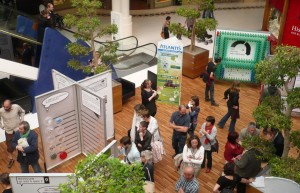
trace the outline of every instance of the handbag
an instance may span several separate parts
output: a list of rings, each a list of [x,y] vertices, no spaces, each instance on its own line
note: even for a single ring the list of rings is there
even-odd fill
[[[161,30],[160,35],[164,40],[165,36],[164,38],[164,32],[162,31]]]
[[[217,139],[215,139],[215,143],[213,144],[212,144],[209,142],[211,145],[211,151],[213,152],[217,152],[218,153],[219,148],[219,144]]]
[[[150,173],[148,168],[146,166],[147,172],[148,170],[148,175],[150,179],[150,181],[145,181],[144,186],[143,185],[145,193],[155,193],[155,183],[153,182],[152,181]]]

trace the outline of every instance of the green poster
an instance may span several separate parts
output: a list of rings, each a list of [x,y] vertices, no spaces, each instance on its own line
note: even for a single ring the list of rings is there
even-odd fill
[[[179,105],[180,101],[181,91],[181,87],[182,65],[182,61],[183,47],[181,42],[175,37],[162,41],[158,42],[158,51],[157,80],[157,92],[159,95],[158,101],[164,103],[170,104]]]

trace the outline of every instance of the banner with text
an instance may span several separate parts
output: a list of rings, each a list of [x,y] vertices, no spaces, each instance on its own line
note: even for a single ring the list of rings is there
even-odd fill
[[[159,95],[158,101],[164,103],[176,105],[180,105],[181,87],[182,68],[183,50],[183,46],[181,42],[175,37],[174,37],[158,42],[158,49],[157,56],[158,54],[157,77],[157,92]]]

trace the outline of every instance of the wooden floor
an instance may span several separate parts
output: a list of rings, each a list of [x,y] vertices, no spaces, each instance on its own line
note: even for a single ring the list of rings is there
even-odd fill
[[[177,106],[173,106],[162,104],[157,104],[158,108],[158,112],[156,116],[162,134],[165,142],[165,149],[167,154],[162,161],[155,165],[155,179],[157,192],[166,193],[174,193],[174,187],[179,175],[175,170],[173,161],[171,157],[174,153],[174,151],[171,146],[172,129],[167,126],[172,113],[177,110]],[[187,104],[191,96],[196,95],[200,97],[200,103],[201,111],[199,117],[199,123],[196,130],[199,131],[200,124],[204,122],[205,118],[209,115],[215,116],[215,117],[218,122],[227,111],[226,103],[223,99],[223,93],[231,84],[227,82],[216,82],[215,87],[215,100],[221,105],[218,107],[211,107],[209,103],[204,101],[204,91],[205,85],[200,78],[192,79],[183,76],[181,101],[183,104]],[[213,154],[213,167],[211,173],[207,174],[202,170],[198,179],[200,183],[200,193],[211,193],[215,182],[222,172],[223,163],[224,163],[223,153],[227,135],[229,123],[227,123],[224,129],[218,129],[217,137],[220,144],[220,150],[219,154]],[[236,128],[239,132],[242,128],[246,127],[249,121],[253,121],[252,112],[257,105],[259,94],[259,86],[255,85],[243,84],[241,86],[240,99],[240,114],[241,118],[237,121]],[[133,109],[134,105],[141,102],[140,90],[139,87],[136,91],[136,96],[132,98],[123,105],[122,111],[114,115],[115,129],[115,138],[118,140],[127,134],[127,130],[131,127],[131,123],[133,115]],[[5,143],[0,143],[0,154],[2,155],[0,161],[0,172],[20,172],[19,164],[15,163],[11,169],[7,169],[6,164],[7,164],[6,149]],[[48,172],[72,172],[74,167],[78,160],[84,158],[84,156],[79,156],[53,169]],[[300,118],[294,118],[294,128],[300,128]],[[40,162],[41,166],[43,163],[43,154],[41,142],[39,141],[39,148],[41,157]],[[2,191],[0,186],[0,192]]]

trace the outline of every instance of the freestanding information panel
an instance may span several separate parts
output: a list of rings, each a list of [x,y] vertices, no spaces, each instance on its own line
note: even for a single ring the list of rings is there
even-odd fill
[[[11,173],[9,176],[12,187],[13,193],[60,193],[60,191],[56,189],[58,188],[59,184],[68,182],[68,175],[72,175],[72,173],[39,173],[41,174],[35,173],[26,174],[24,173]]]
[[[97,153],[103,149],[106,145],[105,132],[105,100],[86,90],[79,85],[74,84],[69,86],[53,91],[47,93],[36,97],[36,105],[38,116],[46,166],[47,171],[48,170],[82,153],[86,154],[91,153]]]

